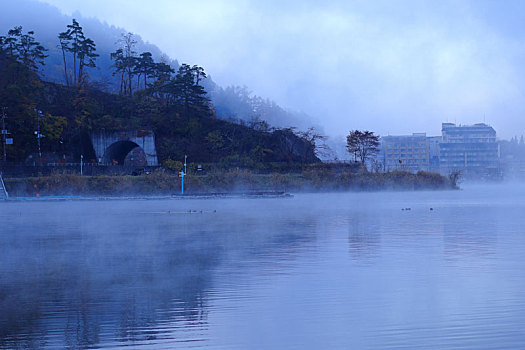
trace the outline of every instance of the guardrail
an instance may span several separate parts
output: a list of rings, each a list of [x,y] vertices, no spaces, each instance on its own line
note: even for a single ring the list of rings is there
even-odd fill
[[[5,184],[2,177],[2,173],[0,173],[0,192],[5,198],[3,199],[8,199],[9,197],[7,190],[5,186]],[[2,197],[3,196],[0,196],[0,200]]]

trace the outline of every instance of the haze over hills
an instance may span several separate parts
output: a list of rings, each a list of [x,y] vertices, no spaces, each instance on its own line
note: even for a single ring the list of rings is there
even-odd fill
[[[71,15],[77,11],[140,34],[174,58],[204,66],[220,86],[247,85],[257,93],[292,109],[305,112],[320,120],[328,135],[346,135],[350,129],[367,129],[382,135],[399,135],[425,131],[431,135],[439,135],[442,121],[470,124],[485,121],[496,129],[499,137],[506,138],[522,134],[525,129],[523,95],[525,70],[522,63],[525,59],[524,40],[525,2],[518,0],[495,1],[489,0],[435,1],[405,0],[399,3],[388,0],[362,1],[334,0],[327,2],[297,0],[281,1],[227,0],[186,1],[178,0],[135,1],[75,0],[38,0],[57,7],[63,13]]]
[[[89,70],[90,81],[105,81],[109,83],[114,83],[118,80],[112,76],[110,53],[116,50],[116,43],[126,31],[93,18],[86,18],[78,13],[71,17],[62,14],[55,8],[46,4],[30,0],[15,0],[16,6],[5,6],[0,14],[0,32],[4,35],[10,29],[16,26],[22,26],[25,32],[31,30],[35,32],[35,36],[48,51],[46,60],[46,64],[43,68],[43,76],[45,80],[63,83],[64,77],[60,51],[57,47],[59,43],[57,37],[58,33],[64,31],[67,25],[71,23],[72,18],[77,18],[84,29],[85,34],[95,41],[98,55],[97,60],[97,68]],[[144,42],[139,35],[135,35],[137,52],[150,51],[156,60],[164,59],[178,69],[178,61],[169,59],[157,46]]]
[[[83,17],[80,13],[75,13],[71,16],[64,15],[56,8],[50,5],[31,0],[6,0],[7,4],[0,13],[0,32],[2,36],[15,26],[22,26],[24,31],[34,30],[36,39],[49,50],[42,73],[44,79],[53,82],[64,83],[63,65],[57,37],[58,33],[64,31],[67,25],[71,23],[72,18],[76,18],[84,30],[85,35],[94,40],[99,55],[96,60],[96,68],[88,70],[89,80],[97,83],[100,88],[110,92],[118,91],[118,77],[112,75],[113,71],[110,53],[115,51],[117,47],[116,43],[127,31],[96,19]],[[264,120],[274,127],[297,127],[301,129],[305,129],[315,124],[311,117],[305,114],[286,110],[272,101],[255,95],[246,87],[221,87],[216,84],[211,77],[214,72],[208,72],[208,78],[203,84],[214,104],[218,116],[225,119],[248,122],[256,120]],[[155,61],[162,61],[171,65],[175,70],[179,67],[179,63],[176,59],[168,57],[160,48],[143,40],[138,33],[134,33],[134,38],[137,42],[136,47],[137,53],[150,51]],[[199,62],[187,62],[192,65]]]

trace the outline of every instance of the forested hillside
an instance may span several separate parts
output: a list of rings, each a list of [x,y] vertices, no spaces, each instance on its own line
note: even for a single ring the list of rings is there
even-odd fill
[[[207,76],[203,68],[196,65],[182,64],[174,67],[164,60],[155,60],[151,52],[138,52],[135,36],[129,33],[121,36],[110,54],[111,74],[118,87],[108,91],[100,82],[93,79],[91,72],[97,69],[100,56],[96,41],[89,37],[79,22],[74,19],[57,33],[59,51],[50,50],[38,40],[38,33],[16,26],[0,37],[0,99],[7,115],[6,127],[14,139],[14,144],[9,146],[7,161],[23,161],[31,157],[53,157],[63,161],[78,159],[82,151],[87,161],[97,161],[85,148],[85,139],[90,131],[151,128],[157,134],[157,150],[161,163],[181,158],[190,152],[194,161],[223,163],[252,167],[271,162],[308,163],[319,161],[315,155],[315,143],[321,137],[311,130],[297,133],[293,128],[275,129],[263,121],[254,119],[249,123],[237,123],[217,118],[217,108],[209,98],[203,83]],[[39,74],[53,55],[57,56],[62,62],[61,70],[65,80],[61,83],[44,81]]]
[[[16,26],[21,26],[27,31],[34,31],[39,42],[48,49],[45,65],[41,67],[40,74],[44,80],[64,84],[66,83],[60,44],[57,36],[72,21],[71,17],[62,14],[55,8],[49,5],[32,0],[3,0],[6,4],[0,12],[0,33],[5,33]],[[250,91],[248,87],[219,87],[210,76],[201,81],[207,92],[207,97],[211,99],[215,107],[217,117],[238,123],[260,121],[265,121],[271,126],[283,128],[294,126],[304,131],[315,123],[311,117],[305,114],[287,110],[268,99],[258,96]],[[125,29],[115,27],[92,18],[86,18],[77,13],[73,15],[82,27],[85,34],[94,41],[98,55],[95,68],[86,70],[91,84],[96,83],[99,89],[109,92],[118,92],[120,88],[120,81],[118,75],[113,75],[111,55],[118,43],[127,32]],[[142,40],[139,33],[135,33],[132,38],[135,42],[134,50],[139,53],[146,52],[151,53],[151,58],[158,62],[166,63],[176,70],[180,67],[177,59],[171,59],[157,47]],[[184,33],[177,33],[173,35],[184,35]]]

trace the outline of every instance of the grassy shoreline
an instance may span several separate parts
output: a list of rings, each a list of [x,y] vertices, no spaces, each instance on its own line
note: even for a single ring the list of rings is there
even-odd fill
[[[304,171],[300,173],[285,173],[259,174],[244,170],[233,170],[209,173],[204,175],[189,175],[184,178],[185,194],[200,193],[212,193],[216,192],[229,193],[257,191],[316,192],[343,191],[428,190],[446,190],[457,189],[456,185],[447,178],[439,174],[424,172],[412,173],[401,171],[387,172],[389,173],[314,171]],[[176,175],[163,171],[158,171],[148,175],[136,176],[83,176],[67,174],[59,174],[41,177],[9,178],[3,180],[11,197],[56,196],[65,195],[108,196],[139,195],[143,196],[154,195],[169,195],[180,194],[180,178]]]

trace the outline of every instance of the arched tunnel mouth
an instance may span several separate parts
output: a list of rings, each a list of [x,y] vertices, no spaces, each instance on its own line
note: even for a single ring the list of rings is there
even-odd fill
[[[143,166],[147,165],[146,156],[144,150],[140,146],[135,143],[131,141],[118,141],[112,144],[107,148],[105,153],[103,163],[110,165],[125,165]]]

